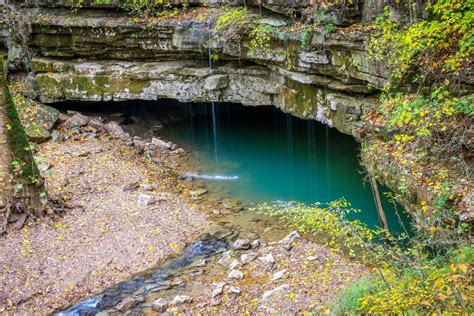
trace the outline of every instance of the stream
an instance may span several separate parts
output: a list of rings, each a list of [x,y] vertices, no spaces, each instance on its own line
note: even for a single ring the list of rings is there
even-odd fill
[[[370,185],[364,182],[364,176],[358,161],[358,145],[353,138],[319,123],[296,118],[270,107],[246,107],[234,104],[182,104],[170,99],[158,102],[132,101],[114,103],[113,108],[106,103],[94,104],[61,104],[58,108],[78,110],[88,115],[99,115],[109,119],[118,120],[124,128],[133,135],[148,137],[159,135],[176,143],[190,153],[193,168],[186,171],[183,176],[191,180],[196,179],[204,183],[214,195],[236,199],[242,207],[256,203],[297,201],[309,204],[317,202],[327,202],[343,197],[362,212],[353,214],[351,219],[358,219],[373,228],[379,226],[378,218]],[[152,301],[167,292],[166,296],[170,297],[186,286],[183,280],[199,272],[197,261],[217,257],[216,254],[224,252],[235,239],[247,233],[273,240],[283,237],[288,230],[278,228],[278,236],[270,236],[270,229],[278,225],[274,220],[260,219],[258,215],[247,211],[237,214],[232,212],[224,218],[228,226],[215,225],[190,245],[178,257],[170,258],[155,269],[143,273],[104,291],[99,295],[80,302],[56,315],[92,315],[115,307],[127,297],[133,297],[142,309],[150,308]],[[397,212],[397,208],[383,195],[383,202],[390,230],[394,233],[402,232],[401,223],[409,222],[405,212]],[[381,188],[381,192],[387,192],[387,188]]]

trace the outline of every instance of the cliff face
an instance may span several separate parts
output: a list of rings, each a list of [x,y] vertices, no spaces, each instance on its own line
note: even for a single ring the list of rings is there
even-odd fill
[[[374,106],[377,92],[385,83],[387,74],[383,66],[368,59],[366,40],[369,36],[355,23],[370,20],[388,3],[380,0],[355,1],[348,11],[342,12],[337,7],[324,10],[325,25],[342,26],[329,31],[323,26],[310,31],[298,23],[293,23],[288,15],[301,14],[306,21],[317,16],[311,10],[315,5],[307,1],[263,1],[262,8],[248,7],[248,14],[258,25],[271,26],[272,30],[263,47],[256,45],[248,34],[238,39],[215,35],[216,19],[225,12],[219,5],[225,2],[194,1],[190,3],[197,6],[159,17],[139,20],[118,9],[119,3],[114,0],[103,6],[91,1],[82,2],[80,9],[75,8],[75,1],[63,0],[11,5],[22,18],[28,20],[26,40],[9,40],[8,44],[11,48],[10,69],[23,68],[29,71],[39,100],[46,103],[68,100],[106,101],[116,100],[172,98],[188,102],[224,101],[242,103],[246,105],[273,105],[298,117],[316,119],[350,135],[360,123],[359,118],[363,111]],[[21,50],[19,42],[26,43],[27,50]]]

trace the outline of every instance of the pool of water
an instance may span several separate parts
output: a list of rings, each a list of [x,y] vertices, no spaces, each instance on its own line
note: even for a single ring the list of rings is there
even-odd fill
[[[319,123],[296,118],[270,107],[247,107],[229,104],[216,104],[213,109],[211,104],[195,104],[185,106],[185,111],[195,115],[186,115],[184,119],[166,124],[166,136],[192,152],[201,162],[202,171],[189,170],[209,184],[227,192],[232,196],[247,202],[290,201],[298,201],[306,203],[326,202],[343,197],[350,201],[353,207],[361,209],[362,213],[354,214],[353,218],[360,219],[372,227],[379,226],[379,222],[370,185],[364,181],[364,175],[358,160],[359,146],[353,138]],[[392,203],[384,198],[384,205],[391,230],[400,232],[399,219]],[[406,214],[399,214],[404,222]],[[383,187],[382,192],[388,191]]]

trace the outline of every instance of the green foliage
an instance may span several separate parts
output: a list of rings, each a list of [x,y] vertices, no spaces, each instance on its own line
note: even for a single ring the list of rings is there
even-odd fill
[[[323,29],[325,37],[328,37],[335,32],[336,28],[336,27],[333,23],[329,22],[325,22],[323,26]]]
[[[6,94],[6,112],[9,122],[9,128],[7,128],[7,133],[8,143],[13,155],[12,169],[14,173],[24,179],[27,184],[41,184],[42,180],[39,172],[33,157],[32,150],[22,125],[18,116],[18,112],[15,105],[12,97],[8,88],[5,88]]]
[[[308,46],[309,42],[311,38],[311,36],[312,30],[309,28],[305,28],[305,29],[301,35],[301,41],[300,39],[301,45],[301,49],[306,49]]]
[[[342,314],[402,314],[409,313],[422,314],[441,313],[439,312],[469,314],[474,312],[474,288],[472,284],[472,276],[474,246],[462,244],[446,253],[435,253],[427,250],[424,240],[416,236],[409,240],[404,235],[398,238],[388,235],[383,230],[372,230],[359,221],[349,221],[346,216],[354,211],[346,200],[342,199],[325,204],[306,205],[298,203],[265,204],[257,208],[258,211],[277,216],[303,233],[316,235],[319,240],[326,240],[326,245],[338,250],[342,250],[368,265],[378,272],[369,278],[363,278],[337,297],[333,304],[333,311]],[[390,242],[387,243],[377,242],[382,236]]]
[[[406,74],[419,74],[414,77],[415,81],[428,78],[435,80],[446,79],[459,79],[468,73],[472,66],[474,50],[474,0],[437,0],[432,3],[428,1],[427,8],[429,19],[419,21],[409,24],[399,24],[390,19],[389,9],[385,7],[385,14],[376,20],[376,33],[371,38],[370,48],[371,52],[376,59],[385,60],[392,71],[392,79],[401,80]]]
[[[428,151],[439,159],[450,159],[454,157],[462,157],[469,158],[474,149],[474,132],[473,128],[474,110],[474,94],[461,97],[451,97],[445,88],[439,88],[428,97],[417,95],[398,95],[386,98],[382,105],[381,110],[387,121],[386,127],[390,130],[396,130],[394,138],[401,150],[421,150]]]
[[[258,25],[252,29],[249,34],[250,44],[249,54],[255,54],[257,51],[264,52],[268,51],[270,48],[271,35],[273,31],[273,27],[269,25]]]
[[[350,285],[342,292],[338,294],[336,298],[331,304],[330,308],[331,312],[337,315],[357,315],[361,314],[360,307],[360,301],[368,295],[372,295],[376,293],[382,289],[385,285],[383,281],[380,277],[374,276],[364,276],[355,283]]]
[[[221,15],[217,18],[214,29],[217,33],[218,32],[229,29],[230,27],[235,28],[239,28],[245,25],[248,21],[248,13],[246,7],[239,7],[237,8],[232,8],[226,11]]]

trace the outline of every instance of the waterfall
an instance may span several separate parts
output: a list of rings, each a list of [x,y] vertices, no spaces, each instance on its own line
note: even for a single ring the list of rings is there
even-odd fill
[[[313,121],[308,119],[307,124],[307,131],[308,145],[307,143],[308,149],[308,153],[309,161],[311,162],[315,160],[315,126]],[[313,174],[314,174],[314,168],[313,163],[309,163],[310,183],[310,188],[311,192],[314,192],[315,186]]]
[[[218,160],[218,156],[217,151],[218,153],[217,134],[217,112],[214,101],[211,101],[211,110],[212,116],[213,134],[214,152],[214,156],[216,164],[217,166]],[[209,68],[212,69],[212,52],[209,44],[208,50],[209,60]]]
[[[218,162],[218,158],[217,149],[218,151],[217,144],[217,118],[215,104],[216,103],[212,102],[212,116],[213,132],[214,150],[214,155],[216,163],[216,166]]]
[[[325,126],[325,147],[326,163],[326,167],[325,165],[326,173],[325,171],[326,177],[326,200],[329,200],[329,170],[330,172],[329,163],[329,128],[327,124]]]
[[[288,163],[288,168],[289,166],[288,172],[289,186],[291,194],[294,195],[295,193],[295,183],[293,175],[294,171],[294,148],[293,131],[292,116],[289,114],[287,114],[287,141]]]

